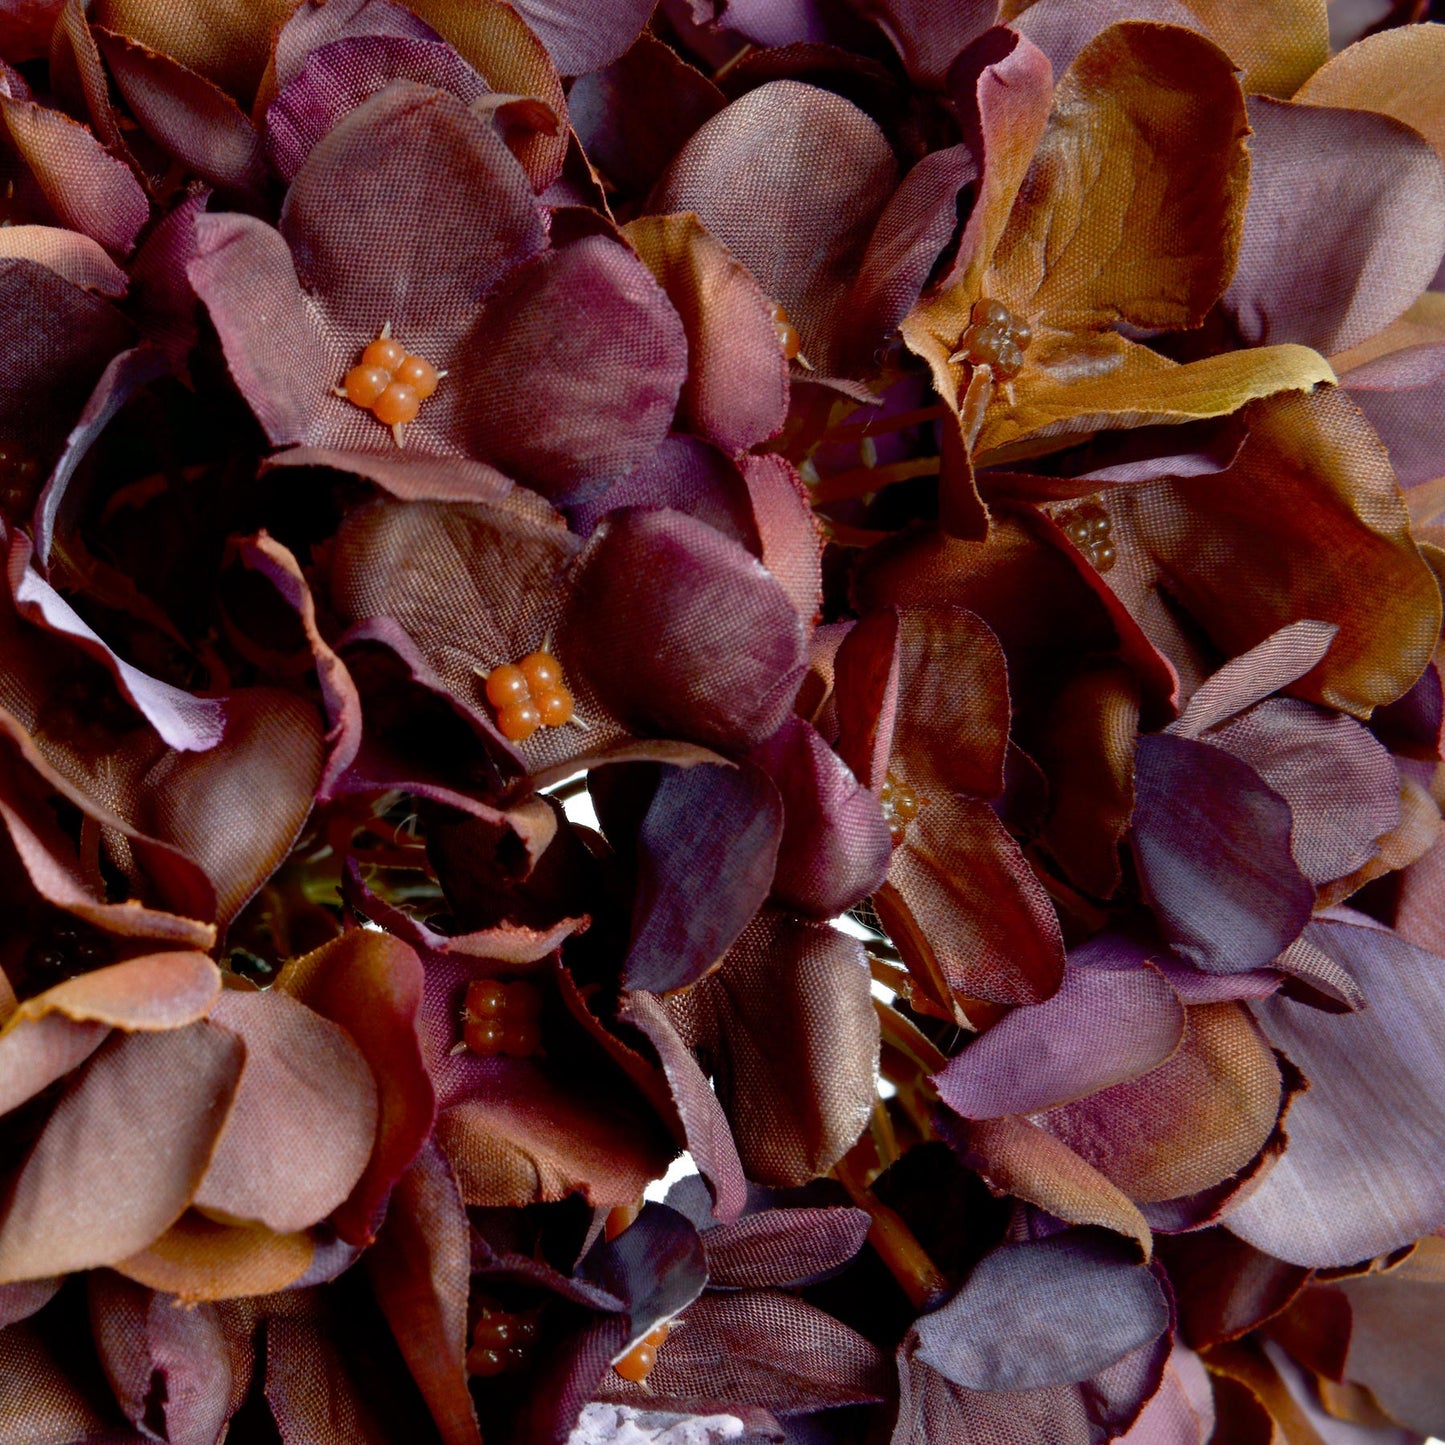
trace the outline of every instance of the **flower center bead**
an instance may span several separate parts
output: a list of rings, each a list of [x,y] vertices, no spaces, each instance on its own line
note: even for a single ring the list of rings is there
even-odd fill
[[[468,1372],[473,1375],[488,1378],[517,1371],[525,1367],[529,1354],[540,1332],[536,1311],[507,1312],[495,1300],[484,1298],[474,1329],[466,1363]]]
[[[780,347],[786,360],[792,361],[798,358],[801,350],[801,337],[791,322],[786,310],[778,302],[770,302],[770,314]]]
[[[980,299],[972,308],[970,325],[959,341],[958,348],[950,360],[967,362],[971,365],[989,365],[995,378],[1004,381],[1012,380],[1023,367],[1024,357],[1032,332],[1027,321],[996,300]]]
[[[614,1362],[613,1369],[621,1378],[632,1383],[643,1383],[655,1365],[657,1352],[667,1338],[672,1326],[665,1323],[658,1326],[633,1348]]]
[[[507,740],[514,742],[526,741],[539,727],[560,727],[573,720],[575,701],[564,683],[560,664],[549,652],[536,651],[523,658],[520,663],[500,665],[486,676],[485,686],[487,700],[496,711],[498,729]]]
[[[391,336],[389,321],[379,336],[364,349],[359,363],[349,371],[337,393],[358,407],[369,410],[382,423],[391,427],[398,447],[404,445],[403,427],[417,417],[422,402],[432,395],[446,371],[439,371],[423,358],[409,353]]]
[[[895,844],[901,841],[908,825],[916,818],[927,800],[919,798],[913,790],[890,773],[886,778],[880,791],[879,797],[885,819],[891,836]]]
[[[468,984],[464,1005],[463,1038],[466,1049],[480,1056],[508,1055],[514,1057],[526,1057],[536,1053],[541,1043],[540,1020],[543,1004],[542,996],[534,985],[524,980],[509,983],[492,979],[477,979]]]
[[[1106,572],[1114,566],[1117,560],[1117,552],[1111,538],[1111,523],[1107,512],[1097,500],[1090,499],[1056,518],[1061,529],[1099,572]]]

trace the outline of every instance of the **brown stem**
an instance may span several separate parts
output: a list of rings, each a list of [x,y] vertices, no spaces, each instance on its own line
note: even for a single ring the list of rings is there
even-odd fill
[[[941,463],[937,456],[916,458],[875,467],[859,467],[823,478],[811,488],[814,505],[825,505],[832,502],[860,497],[879,490],[893,483],[918,477],[938,475]]]
[[[833,1172],[856,1204],[870,1215],[869,1241],[916,1309],[926,1309],[936,1304],[948,1291],[948,1282],[929,1257],[897,1212],[878,1201],[868,1186],[863,1170],[851,1153],[837,1164]]]

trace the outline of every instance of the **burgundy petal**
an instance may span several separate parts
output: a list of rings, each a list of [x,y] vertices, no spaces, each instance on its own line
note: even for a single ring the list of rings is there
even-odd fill
[[[787,719],[780,730],[751,753],[749,759],[771,777],[783,801],[782,837],[772,889],[778,901],[816,918],[830,918],[848,910],[877,888],[887,874],[893,846],[879,802],[807,721],[795,716]]]
[[[1445,1224],[1445,1191],[1437,1165],[1445,1079],[1439,1020],[1444,1003],[1440,960],[1356,914],[1313,923],[1306,936],[1354,974],[1369,1006],[1347,1015],[1326,1014],[1280,996],[1254,1005],[1263,1028],[1307,1075],[1311,1089],[1293,1104],[1288,1124],[1289,1144],[1282,1159],[1226,1217],[1229,1229],[1279,1259],[1314,1266],[1340,1266],[1392,1250]]]
[[[1148,961],[1148,951],[1120,937],[1103,935],[1072,954],[1059,991],[1043,1003],[1014,1010],[962,1051],[934,1079],[942,1100],[965,1118],[982,1119],[1011,1114],[1029,1114],[1094,1092],[1153,1069],[1173,1053],[1184,1033],[1184,1010],[1170,985]]]
[[[959,1386],[980,1391],[1021,1390],[1085,1380],[1158,1337],[1169,1325],[1170,1309],[1157,1281],[1131,1245],[1110,1234],[1078,1230],[996,1249],[984,1257],[948,1304],[918,1320],[919,1358]]]
[[[884,138],[871,118],[838,95],[792,81],[775,81],[753,90],[701,127],[667,169],[648,205],[656,213],[695,212],[708,230],[745,264],[767,293],[785,307],[801,336],[803,353],[826,375],[847,370],[846,337],[853,322],[849,294],[869,237],[896,181],[896,164]]]
[[[661,993],[688,986],[714,966],[738,938],[771,890],[783,825],[783,808],[777,791],[761,769],[745,764],[735,767],[699,766],[666,770],[643,819],[637,841],[638,876],[623,986]]]
[[[705,1231],[702,1240],[706,1255],[710,1288],[796,1287],[841,1268],[863,1248],[871,1220],[865,1211],[846,1207],[766,1209]]]
[[[321,447],[297,446],[268,457],[261,466],[263,472],[279,467],[326,468],[366,478],[398,500],[467,502],[502,500],[513,488],[513,482],[490,465],[458,456],[431,457],[408,450],[370,452]]]
[[[482,316],[465,341],[466,373],[457,377],[457,391],[469,407],[470,449],[548,496],[624,474],[643,461],[666,437],[686,373],[687,345],[682,322],[647,268],[622,246],[595,235],[538,256],[516,268],[488,298]]]
[[[1382,114],[1302,105],[1253,96],[1249,102],[1251,177],[1238,269],[1221,302],[1247,345],[1299,342],[1329,355],[1367,339],[1400,315],[1430,283],[1445,251],[1445,170],[1430,144],[1404,124]],[[1322,197],[1320,204],[1301,206],[1303,193]]]
[[[1207,972],[1230,973],[1268,964],[1296,938],[1310,918],[1315,892],[1295,863],[1290,850],[1291,809],[1246,763],[1204,743],[1158,733],[1141,739],[1137,750],[1136,803],[1132,843],[1144,886],[1174,948]]]
[[[671,511],[633,511],[611,515],[599,528],[583,557],[561,643],[575,656],[604,703],[632,729],[643,734],[682,737],[723,748],[753,745],[775,732],[789,712],[805,671],[804,628],[784,590],[752,555],[701,522]]]

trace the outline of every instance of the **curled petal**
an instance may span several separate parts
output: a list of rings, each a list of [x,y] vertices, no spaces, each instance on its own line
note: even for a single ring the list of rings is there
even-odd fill
[[[221,991],[221,972],[207,955],[189,952],[169,952],[143,956],[81,974],[21,1003],[6,1028],[15,1028],[17,1019],[37,1020],[54,1013],[77,1023],[97,1023],[131,1032],[167,1030],[194,1023],[208,1014]]]

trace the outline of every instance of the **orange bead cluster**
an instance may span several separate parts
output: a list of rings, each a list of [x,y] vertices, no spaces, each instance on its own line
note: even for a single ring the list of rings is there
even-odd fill
[[[672,1326],[665,1323],[658,1326],[648,1334],[634,1347],[614,1362],[613,1369],[621,1378],[629,1382],[639,1384],[645,1380],[655,1366],[657,1352],[666,1340]]]
[[[793,361],[799,357],[801,350],[801,338],[784,308],[778,302],[770,302],[770,315],[781,349],[786,360]]]
[[[996,300],[981,299],[973,305],[971,316],[971,324],[960,339],[959,346],[951,360],[964,360],[973,365],[988,364],[996,378],[1003,381],[1012,380],[1024,366],[1024,354],[1032,334],[1030,325]]]
[[[543,1005],[542,995],[534,985],[524,980],[509,983],[492,979],[478,979],[468,985],[464,1004],[463,1041],[468,1051],[481,1056],[504,1054],[514,1057],[527,1057],[537,1052],[541,1042],[540,1017]]]
[[[1106,572],[1114,566],[1117,560],[1117,552],[1111,537],[1111,523],[1107,511],[1095,500],[1089,500],[1057,518],[1060,527],[1099,572]]]
[[[926,800],[920,799],[910,787],[889,773],[880,790],[879,799],[890,834],[895,844],[901,841],[909,824],[916,819]]]
[[[402,437],[397,429],[415,420],[422,402],[434,393],[440,380],[447,373],[439,371],[423,358],[409,353],[391,336],[389,322],[379,337],[364,349],[360,362],[348,372],[338,392],[354,405],[368,410],[382,423],[393,428],[399,445]]]
[[[563,682],[562,669],[556,658],[546,651],[535,651],[516,664],[505,664],[494,669],[486,676],[485,691],[488,701],[496,711],[498,730],[511,742],[525,741],[540,727],[561,727],[574,719],[574,699]]]
[[[514,1373],[524,1368],[539,1333],[539,1324],[536,1311],[507,1312],[495,1300],[484,1298],[479,1316],[475,1324],[466,1362],[468,1373],[488,1379],[506,1373]]]

